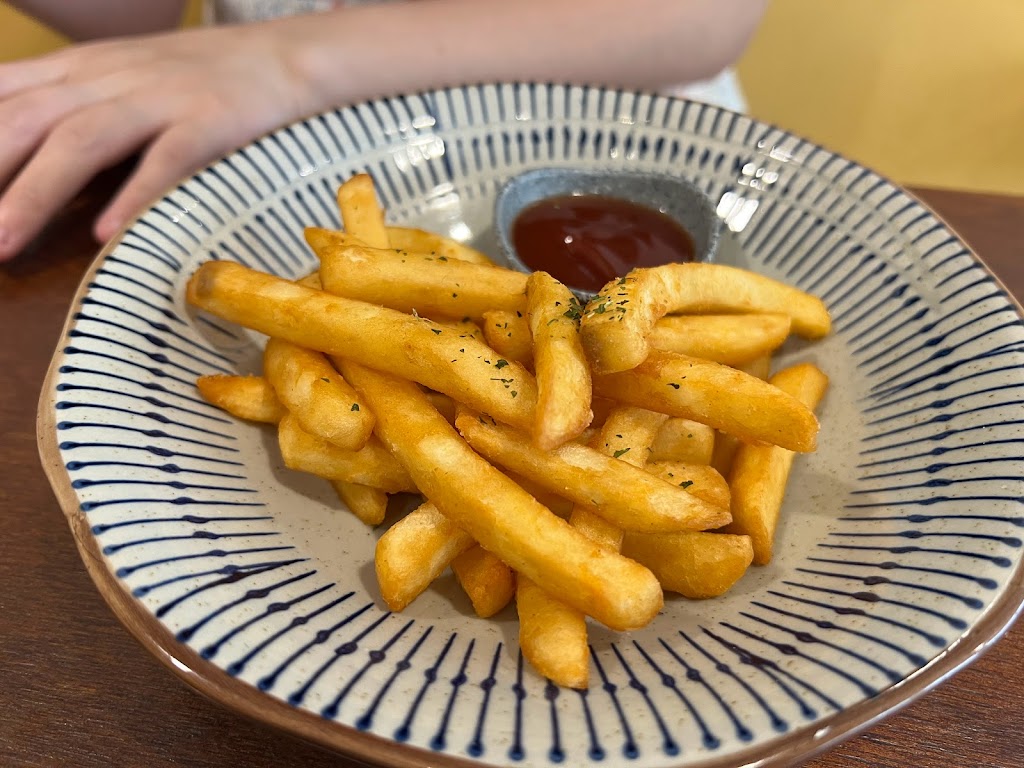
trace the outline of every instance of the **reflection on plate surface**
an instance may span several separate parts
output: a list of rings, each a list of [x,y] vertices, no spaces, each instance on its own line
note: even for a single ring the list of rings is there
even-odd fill
[[[773,127],[710,106],[639,94],[560,86],[508,85],[457,89],[388,100],[320,116],[260,140],[172,190],[101,256],[76,304],[41,401],[40,443],[55,485],[102,590],[147,644],[176,659],[204,691],[255,716],[370,760],[401,765],[442,765],[463,760],[490,765],[728,765],[767,757],[787,765],[922,691],[1000,631],[1021,602],[1021,477],[1024,330],[1017,309],[981,264],[925,208],[875,174]],[[517,652],[515,612],[480,621],[447,577],[401,614],[387,613],[377,596],[372,565],[374,535],[338,507],[328,485],[282,468],[272,431],[232,420],[200,401],[192,383],[199,374],[257,370],[258,338],[186,307],[183,285],[199,262],[225,258],[286,277],[301,276],[316,266],[301,237],[304,225],[340,226],[333,191],[354,171],[372,172],[391,220],[441,231],[497,255],[491,223],[494,194],[503,180],[527,168],[557,165],[657,171],[697,180],[726,224],[717,260],[747,266],[824,297],[836,329],[823,343],[786,345],[783,361],[814,360],[833,380],[821,414],[820,451],[796,461],[772,565],[750,571],[729,596],[704,603],[673,599],[649,628],[624,636],[593,627],[592,688],[587,694],[555,689],[525,667]]]

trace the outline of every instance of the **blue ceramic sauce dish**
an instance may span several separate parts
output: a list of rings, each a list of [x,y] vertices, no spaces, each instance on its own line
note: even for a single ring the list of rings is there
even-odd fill
[[[542,168],[525,172],[510,179],[498,193],[495,206],[495,231],[508,267],[526,272],[544,268],[571,288],[582,300],[593,296],[604,284],[638,266],[652,266],[670,261],[713,261],[723,227],[711,200],[694,184],[682,178],[659,174],[559,168]]]

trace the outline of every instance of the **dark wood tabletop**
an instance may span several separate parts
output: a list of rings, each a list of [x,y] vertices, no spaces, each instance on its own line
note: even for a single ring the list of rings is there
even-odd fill
[[[201,697],[169,673],[131,637],[105,605],[86,573],[63,515],[44,476],[36,451],[35,418],[37,396],[75,288],[97,249],[88,227],[112,181],[93,185],[23,258],[0,269],[0,525],[0,766],[74,766],[78,768],[121,766],[265,767],[300,766],[311,768],[356,764],[249,721]],[[807,764],[816,768],[1017,768],[1024,764],[1024,729],[1019,725],[1024,706],[1024,628],[1013,629],[980,660],[907,709]],[[918,193],[957,229],[1017,297],[1024,297],[1024,199],[923,190]]]

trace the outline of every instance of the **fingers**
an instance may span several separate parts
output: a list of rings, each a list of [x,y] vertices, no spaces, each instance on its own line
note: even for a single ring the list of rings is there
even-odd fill
[[[155,141],[147,151],[137,169],[99,218],[94,228],[94,235],[99,240],[105,242],[173,185],[185,176],[201,168],[234,147],[238,140],[230,133],[234,130],[228,119],[208,117],[204,122],[193,121],[177,123]]]
[[[0,184],[10,177],[24,161],[32,151],[36,149],[53,126],[68,115],[81,108],[92,98],[78,88],[57,85],[45,87],[15,96],[0,103]]]
[[[5,99],[15,94],[31,89],[58,84],[64,80],[67,74],[68,62],[67,57],[58,54],[31,59],[0,64],[0,99]]]
[[[158,110],[135,107],[119,101],[111,101],[83,109],[57,125],[0,198],[0,261],[15,256],[95,173],[127,156],[162,128],[162,119]]]

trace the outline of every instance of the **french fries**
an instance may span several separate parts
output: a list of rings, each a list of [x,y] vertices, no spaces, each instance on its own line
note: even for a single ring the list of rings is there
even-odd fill
[[[651,350],[651,333],[659,319],[670,313],[747,312],[784,314],[790,317],[794,332],[809,338],[820,338],[830,330],[830,317],[823,303],[815,297],[767,277],[733,267],[714,264],[688,263],[633,270],[628,275],[608,283],[586,306],[581,325],[583,342],[596,374],[610,374],[633,369],[646,360]]]
[[[474,264],[489,265],[494,264],[486,255],[467,245],[446,237],[415,228],[386,226],[390,249],[427,255],[437,258],[452,259]]]
[[[692,264],[633,270],[581,308],[568,288],[543,271],[529,276],[495,266],[482,253],[441,235],[387,224],[369,176],[358,174],[340,187],[337,199],[345,232],[309,227],[306,238],[322,269],[294,283],[224,262],[203,264],[188,283],[187,298],[192,305],[267,335],[262,376],[204,376],[196,383],[205,400],[242,419],[275,424],[284,465],[330,480],[343,504],[370,527],[385,522],[389,493],[418,492],[426,499],[382,533],[373,560],[382,599],[391,611],[403,610],[450,566],[479,617],[493,616],[516,598],[522,656],[556,685],[585,689],[589,676],[588,616],[615,630],[631,631],[649,623],[663,606],[663,589],[695,600],[716,597],[733,587],[750,565],[768,563],[794,451],[813,451],[819,426],[813,412],[828,381],[811,365],[793,366],[767,381],[771,354],[792,331],[813,338],[828,332],[830,320],[822,302],[782,283],[727,266]]]
[[[700,359],[654,350],[640,366],[626,372],[594,376],[594,392],[599,395],[672,415],[696,420],[749,441],[768,443],[799,452],[814,451],[818,424],[813,412],[795,398],[759,379],[732,368]]]
[[[533,345],[529,324],[522,311],[490,310],[483,313],[482,328],[486,342],[503,357],[511,361],[519,362],[529,369],[533,368]]]
[[[730,589],[747,570],[754,556],[753,545],[749,536],[702,532],[689,532],[657,536],[646,534],[627,533],[623,545],[623,553],[651,568],[665,589],[696,600],[720,596]]]
[[[321,260],[320,277],[326,290],[336,295],[380,305],[404,312],[414,312],[433,319],[448,318],[482,318],[484,312],[492,309],[519,310],[523,309],[526,275],[496,267],[382,248],[375,249],[354,244],[323,247],[319,253]]]
[[[770,354],[784,342],[790,333],[791,319],[785,314],[746,314],[742,315],[674,315],[661,318],[653,327],[649,339],[652,347],[662,350],[736,366]]]
[[[452,560],[451,567],[459,583],[469,598],[476,614],[483,618],[491,617],[503,609],[513,599],[516,588],[515,575],[511,568],[494,555],[478,545],[475,545]]]
[[[197,388],[205,400],[238,418],[251,421],[276,424],[286,414],[286,410],[277,397],[273,389],[264,377],[254,376],[211,375],[198,377]]]
[[[474,539],[462,530],[447,516],[440,512],[434,504],[426,502],[393,525],[379,540],[376,547],[374,562],[382,597],[390,610],[401,611],[439,576],[457,556],[474,546]]]
[[[389,248],[389,240],[382,207],[378,204],[372,178],[367,174],[359,174],[352,177],[340,186],[337,195],[337,202],[345,230],[372,248]]]
[[[589,658],[586,622],[583,614],[563,601],[551,599],[548,594],[531,580],[521,575],[517,579],[516,600],[520,623],[519,643],[523,654],[540,674],[563,686],[581,689],[588,686]]]
[[[754,563],[765,566],[771,560],[775,532],[794,455],[791,451],[775,446],[743,444],[737,450],[733,460],[730,479],[734,520],[725,530],[730,533],[747,534],[752,540]],[[780,371],[771,378],[771,383],[812,409],[817,407],[828,386],[828,379],[819,369],[809,364],[800,364]]]
[[[346,361],[341,372],[367,401],[377,417],[376,432],[407,470],[419,488],[447,517],[518,572],[559,594],[567,603],[614,629],[625,631],[646,625],[663,606],[660,585],[648,570],[627,559],[596,546],[478,456],[428,402],[425,395],[414,384]]]
[[[675,417],[665,421],[650,447],[649,461],[676,461],[691,464],[710,464],[716,440],[715,431],[712,427],[690,419]]]
[[[534,346],[534,364],[537,378],[538,400],[533,429],[534,443],[543,450],[550,450],[578,436],[590,423],[593,416],[590,406],[592,386],[589,368],[579,339],[579,320],[582,309],[574,295],[563,285],[544,272],[534,272],[526,284],[527,316]]]
[[[506,422],[528,430],[532,425],[537,396],[534,378],[518,363],[503,365],[491,349],[483,343],[429,321],[378,306],[334,296],[226,262],[205,262],[188,283],[188,300],[194,305],[222,318],[300,346],[353,360],[380,370],[407,377]]]
[[[266,345],[264,355],[264,374],[282,404],[292,413],[303,429],[346,450],[355,451],[365,445],[372,431],[374,417],[359,399],[355,392],[321,353],[306,349],[280,339],[271,338]]]
[[[388,500],[387,494],[380,489],[339,480],[332,480],[331,483],[340,499],[353,514],[366,524],[372,527],[382,523],[386,515]]]
[[[562,494],[579,504],[592,505],[598,514],[622,529],[649,532],[669,532],[715,528],[729,521],[728,509],[708,504],[695,496],[689,488],[661,480],[637,468],[577,443],[567,443],[551,451],[543,451],[535,447],[526,436],[510,427],[496,423],[481,416],[462,414],[456,418],[456,427],[473,448],[491,460],[535,482],[551,491]]]
[[[293,415],[289,414],[282,419],[278,429],[279,446],[286,466],[291,469],[306,472],[330,480],[335,480],[378,488],[390,493],[413,492],[417,489],[408,474],[378,440],[370,439],[360,451],[346,451],[304,430]]]

